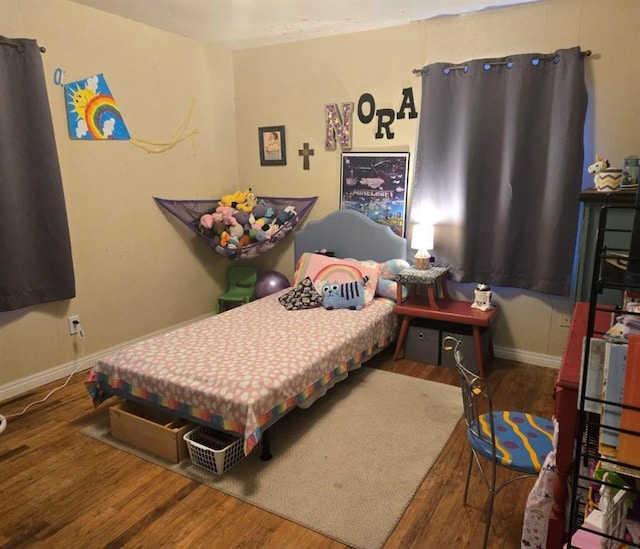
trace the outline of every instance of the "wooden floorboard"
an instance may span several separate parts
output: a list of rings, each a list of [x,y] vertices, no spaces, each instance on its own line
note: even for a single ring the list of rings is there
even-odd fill
[[[47,402],[34,406],[24,415],[10,420],[7,429],[0,437],[0,548],[39,547],[134,547],[138,548],[179,547],[344,549],[345,545],[265,511],[80,434],[82,428],[95,422],[104,412],[94,410],[84,386],[85,373],[79,373],[68,386],[55,393]],[[385,549],[400,548],[480,548],[484,527],[481,518],[486,492],[477,473],[473,473],[467,506],[462,504],[465,475],[469,457],[464,428],[461,421],[385,545]],[[494,393],[494,409],[517,409],[551,417],[556,370],[497,359],[485,368]],[[535,478],[514,483],[499,494],[495,503],[490,548],[519,549],[525,502]],[[387,349],[369,362],[371,367],[457,386],[456,371],[404,359],[392,360],[392,349]],[[45,396],[57,383],[29,392],[28,398],[15,398],[0,406],[0,413],[7,415],[21,411],[27,403]]]

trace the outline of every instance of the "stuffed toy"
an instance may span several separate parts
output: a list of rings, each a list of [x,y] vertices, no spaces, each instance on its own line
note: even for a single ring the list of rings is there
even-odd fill
[[[361,310],[365,304],[365,293],[364,289],[367,281],[369,280],[369,276],[364,276],[361,280],[344,283],[340,283],[327,281],[322,285],[321,290],[323,301],[323,307],[328,310],[339,309]]]
[[[232,203],[236,201],[235,198],[237,193],[233,193],[235,194],[223,195],[221,198],[218,203],[219,206],[232,206]]]
[[[257,229],[255,235],[255,239],[259,242],[263,242],[271,239],[280,229],[280,227],[274,223],[266,223]]]
[[[238,204],[244,203],[250,191],[250,189],[243,191],[236,191],[235,193],[228,195],[224,195],[219,201],[219,206],[229,206],[236,209]]]
[[[220,235],[225,231],[228,226],[224,224],[221,220],[219,221],[214,220],[211,231],[218,236]]]
[[[257,235],[262,232],[268,233],[267,238],[281,228],[274,223],[272,223],[272,218],[264,216],[266,217],[256,218],[251,225],[251,229],[249,233],[254,240],[258,240]],[[266,238],[262,239],[266,241]]]
[[[234,237],[239,240],[244,234],[245,230],[244,231],[244,227],[237,223],[234,225],[229,225],[226,229],[232,237]]]
[[[249,223],[250,217],[251,214],[245,212],[240,210],[236,210],[233,216],[236,220],[241,226],[245,227],[250,224]]]
[[[263,242],[267,241],[270,237],[266,230],[262,228],[255,231],[254,237],[257,242]],[[268,230],[270,227],[269,225],[265,225],[265,226]]]
[[[197,222],[197,228],[200,234],[201,234],[207,238],[212,238],[216,234],[214,229],[215,223],[211,214],[203,214]]]
[[[201,226],[202,227],[206,229],[212,229],[214,222],[214,218],[212,214],[205,214],[200,217],[200,221],[199,222]]]
[[[252,242],[252,240],[249,234],[245,233],[240,237],[239,242],[240,247],[249,246]]]
[[[261,218],[266,218],[270,219],[274,216],[273,208],[269,207],[263,202],[259,202],[253,209],[252,214],[256,219]]]
[[[227,242],[226,247],[227,249],[232,250],[238,249],[240,246],[239,239],[232,235],[230,235]]]
[[[253,223],[251,224],[251,228],[256,230],[260,230],[263,226],[268,224],[269,220],[266,218],[258,218],[260,219],[255,219]]]
[[[296,215],[295,208],[292,206],[288,206],[278,213],[274,222],[275,223],[280,226],[284,225],[288,221]]]
[[[251,213],[258,202],[255,194],[249,188],[247,192],[243,202],[237,202],[236,209],[246,213]]]
[[[213,216],[215,220],[222,221],[226,225],[232,226],[237,224],[237,219],[233,216],[236,210],[230,206],[218,206]]]

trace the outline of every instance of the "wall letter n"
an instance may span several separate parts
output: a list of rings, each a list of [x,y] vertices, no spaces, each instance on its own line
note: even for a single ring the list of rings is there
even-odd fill
[[[326,133],[325,148],[328,150],[336,150],[336,137],[339,139],[342,150],[350,150],[352,146],[352,125],[353,103],[342,103],[342,117],[336,104],[330,104],[325,106]]]

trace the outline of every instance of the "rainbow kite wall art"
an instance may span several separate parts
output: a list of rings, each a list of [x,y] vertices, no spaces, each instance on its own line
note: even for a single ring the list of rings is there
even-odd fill
[[[130,140],[130,134],[103,75],[99,74],[64,85],[67,108],[67,115],[71,139],[86,140]]]

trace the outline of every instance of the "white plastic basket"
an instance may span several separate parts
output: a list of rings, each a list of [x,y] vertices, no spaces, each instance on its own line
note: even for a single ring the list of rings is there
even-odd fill
[[[229,434],[220,432],[204,426],[199,426],[183,435],[183,437],[187,445],[191,461],[196,465],[218,475],[222,474],[244,458],[244,440]],[[218,448],[211,447],[197,439],[203,435],[213,441],[222,443],[229,442],[226,446],[219,448],[220,444],[215,444]]]

